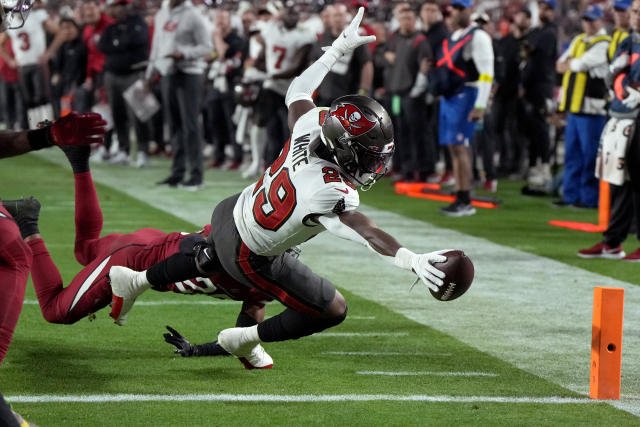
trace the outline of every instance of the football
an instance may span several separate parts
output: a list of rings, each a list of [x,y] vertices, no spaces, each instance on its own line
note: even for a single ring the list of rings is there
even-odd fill
[[[441,301],[451,301],[461,296],[468,290],[472,283],[474,276],[474,265],[468,256],[462,250],[452,250],[441,254],[447,257],[447,261],[440,263],[433,263],[434,266],[446,273],[443,284],[440,288],[438,292],[430,291],[433,297]]]

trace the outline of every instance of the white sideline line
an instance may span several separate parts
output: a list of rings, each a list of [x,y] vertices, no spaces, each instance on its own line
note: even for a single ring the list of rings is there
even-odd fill
[[[356,374],[361,375],[368,375],[391,376],[455,376],[470,377],[474,376],[483,377],[496,377],[500,375],[494,373],[480,372],[447,372],[425,371],[420,372],[416,371],[399,371],[395,372],[387,371],[357,371]]]
[[[354,351],[330,351],[326,352],[322,352],[321,354],[326,355],[351,356],[451,356],[453,353],[441,353],[419,352],[415,352],[411,353],[407,352],[388,352]]]
[[[545,397],[476,396],[416,395],[370,394],[322,395],[282,395],[260,394],[185,394],[173,395],[151,394],[100,394],[96,395],[34,395],[6,396],[6,400],[12,403],[58,403],[62,402],[85,403],[129,402],[170,401],[205,401],[228,402],[336,402],[349,401],[353,402],[372,401],[402,401],[471,403],[475,402],[498,403],[564,404],[586,404],[603,402],[586,398],[577,398],[553,396]]]
[[[353,315],[355,316],[348,315],[347,320],[351,319],[352,320],[373,320],[377,317],[373,316],[363,316]]]
[[[324,332],[316,334],[310,336],[318,338],[327,337],[365,337],[388,336],[392,336],[399,337],[409,335],[405,332]]]
[[[228,300],[213,300],[209,301],[205,300],[201,301],[187,301],[174,300],[170,301],[137,301],[134,306],[152,306],[175,305],[219,305],[238,304],[238,301]],[[26,305],[38,305],[38,300],[25,300],[24,303]]]

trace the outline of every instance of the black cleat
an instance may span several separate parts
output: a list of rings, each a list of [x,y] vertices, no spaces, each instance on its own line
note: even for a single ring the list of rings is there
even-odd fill
[[[28,198],[24,198],[17,200],[2,200],[2,204],[12,216],[18,225],[23,239],[31,235],[39,233],[38,224],[39,213],[41,206],[38,200],[32,196]]]
[[[181,184],[182,179],[171,176],[170,176],[165,179],[156,183],[156,185],[161,186],[166,185],[170,187],[177,187],[180,182]]]

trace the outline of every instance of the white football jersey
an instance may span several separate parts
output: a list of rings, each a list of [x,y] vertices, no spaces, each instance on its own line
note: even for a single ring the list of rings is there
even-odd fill
[[[19,66],[23,66],[36,64],[39,58],[46,50],[46,33],[43,24],[49,19],[49,15],[45,9],[37,9],[31,11],[28,18],[25,22],[23,27],[9,32],[15,59]]]
[[[320,137],[321,123],[328,112],[328,108],[315,108],[300,117],[294,127],[290,139],[286,144],[277,160],[266,170],[258,182],[246,187],[241,194],[234,208],[234,220],[242,240],[253,253],[268,256],[277,255],[325,230],[323,226],[310,220],[312,216],[355,210],[359,204],[359,196],[355,186],[348,181],[343,171],[335,164],[317,157],[309,151],[309,144]]]
[[[301,27],[297,27],[290,30],[285,28],[282,23],[275,21],[267,21],[261,29],[261,35],[265,43],[265,54],[266,70],[269,75],[274,75],[292,67],[294,57],[300,48],[306,45],[316,43],[317,37],[313,33]],[[270,79],[265,82],[265,87],[273,90],[284,96],[292,79]]]

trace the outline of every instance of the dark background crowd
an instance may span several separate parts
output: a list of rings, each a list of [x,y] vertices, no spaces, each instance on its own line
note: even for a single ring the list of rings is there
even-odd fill
[[[194,190],[201,188],[203,171],[207,166],[241,170],[245,177],[257,174],[276,157],[287,136],[284,97],[288,83],[323,51],[347,25],[359,5],[367,8],[361,31],[378,36],[376,43],[358,48],[349,58],[341,58],[317,91],[316,104],[328,106],[333,98],[349,93],[369,94],[385,105],[393,117],[398,147],[393,166],[393,179],[453,184],[449,154],[437,144],[438,104],[429,87],[429,73],[436,65],[436,53],[449,32],[447,0],[400,2],[393,1],[300,2],[192,2],[188,0],[106,0],[54,1],[38,2],[25,28],[3,34],[0,46],[0,120],[5,129],[25,129],[43,118],[64,115],[70,110],[97,111],[108,117],[111,129],[104,146],[94,150],[93,160],[143,167],[156,155],[174,157],[171,172],[162,183]],[[495,58],[495,71],[491,101],[484,117],[476,125],[474,171],[475,184],[496,192],[498,178],[527,179],[532,191],[553,192],[553,167],[563,162],[557,155],[563,121],[556,113],[560,80],[555,61],[581,28],[580,23],[587,1],[477,1],[472,19],[492,36]],[[141,119],[125,99],[125,91],[139,80],[143,94],[153,94],[161,108],[150,117]],[[606,28],[618,26],[613,8],[603,5]]]

